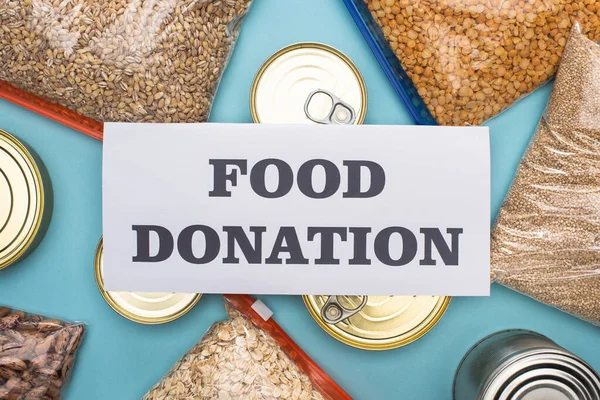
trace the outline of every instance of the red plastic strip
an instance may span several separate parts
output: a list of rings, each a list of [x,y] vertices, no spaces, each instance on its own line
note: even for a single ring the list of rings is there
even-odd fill
[[[62,124],[92,137],[99,140],[103,139],[103,123],[81,115],[67,108],[22,90],[4,81],[0,81],[0,97],[25,108]]]
[[[248,295],[238,295],[228,294],[224,296],[227,302],[249,318],[255,325],[269,334],[279,345],[285,352],[309,378],[316,389],[322,394],[332,400],[352,400],[352,398],[309,357],[285,332],[271,317],[267,322],[253,310],[252,306],[256,300]]]

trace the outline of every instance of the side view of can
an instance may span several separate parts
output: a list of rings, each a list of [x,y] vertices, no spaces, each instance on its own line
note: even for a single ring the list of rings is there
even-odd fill
[[[481,340],[470,349],[462,360],[456,372],[453,388],[453,400],[600,400],[600,377],[592,368],[581,359],[558,345],[550,339],[538,333],[525,330],[508,330],[495,333]]]
[[[41,160],[34,151],[16,138],[5,131],[0,130],[0,270],[22,259],[34,250],[43,237],[50,221],[53,206],[52,199],[52,191],[49,176]]]

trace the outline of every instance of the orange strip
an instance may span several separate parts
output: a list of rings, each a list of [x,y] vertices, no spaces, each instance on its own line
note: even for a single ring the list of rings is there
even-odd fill
[[[0,97],[25,108],[62,124],[101,141],[103,137],[103,123],[81,115],[76,112],[57,104],[48,101],[42,98],[24,91],[4,81],[0,81]]]
[[[285,352],[309,378],[316,389],[327,398],[333,400],[352,400],[352,398],[331,378],[298,346],[272,318],[265,322],[251,307],[255,301],[250,295],[238,295],[228,294],[224,296],[227,302],[246,316],[259,328],[268,333],[279,345]]]

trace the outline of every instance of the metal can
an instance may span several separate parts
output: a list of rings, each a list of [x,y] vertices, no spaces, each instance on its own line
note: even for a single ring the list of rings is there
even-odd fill
[[[281,49],[266,60],[257,73],[252,85],[250,100],[252,119],[257,123],[313,123],[336,124],[362,124],[366,116],[367,104],[367,92],[365,83],[358,69],[346,55],[327,45],[316,43],[297,43]]]
[[[432,296],[334,296],[308,295],[302,297],[313,319],[330,335],[341,342],[356,348],[367,350],[387,350],[397,348],[408,344],[420,338],[432,329],[445,313],[450,301],[450,297]]]
[[[41,240],[48,226],[52,211],[52,194],[50,180],[43,164],[34,151],[28,148],[20,141],[5,131],[0,130],[0,270],[5,268],[28,255],[37,245]]]
[[[564,349],[548,338],[538,333],[525,330],[505,330],[486,337],[473,346],[462,360],[456,372],[453,389],[453,400],[600,400],[600,377],[591,367],[578,357]]]
[[[160,324],[170,322],[182,316],[192,309],[199,300],[202,294],[166,293],[120,292],[105,291],[104,287],[103,278],[103,240],[101,238],[96,250],[95,260],[94,264],[95,276],[98,288],[105,301],[120,315],[134,322],[145,324]]]

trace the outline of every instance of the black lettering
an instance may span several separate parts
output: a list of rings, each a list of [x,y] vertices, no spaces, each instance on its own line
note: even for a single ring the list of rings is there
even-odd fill
[[[402,266],[411,262],[415,257],[417,250],[417,240],[414,234],[409,230],[403,227],[390,227],[384,229],[377,234],[374,243],[374,249],[376,257],[384,264],[392,266]],[[400,234],[402,239],[402,253],[399,259],[393,260],[390,255],[389,243],[391,235],[395,233]]]
[[[162,226],[154,225],[132,225],[132,229],[137,232],[137,255],[132,258],[132,262],[159,262],[164,261],[170,257],[173,251],[174,245],[174,240],[170,231]],[[150,254],[150,232],[154,232],[158,235],[159,243],[157,255],[151,256]]]
[[[290,257],[286,260],[286,264],[308,264],[308,259],[304,258],[297,234],[294,227],[281,227],[276,238],[271,254],[265,261],[266,264],[282,264],[282,260],[279,256],[280,253],[285,252],[289,253]],[[285,245],[283,244],[285,240]]]
[[[250,181],[252,189],[260,196],[266,198],[278,198],[284,196],[291,190],[293,183],[293,172],[290,166],[282,160],[276,159],[266,159],[260,161],[253,166],[250,175]],[[265,176],[267,167],[271,165],[276,167],[278,171],[278,184],[277,189],[273,192],[269,192],[266,188]]]
[[[226,226],[222,228],[227,234],[228,248],[227,257],[223,258],[223,263],[238,264],[240,259],[235,256],[235,244],[237,243],[245,258],[247,263],[252,264],[260,264],[262,257],[262,234],[266,231],[266,227],[261,227],[255,226],[249,228],[250,232],[254,233],[254,246],[251,244],[249,239],[242,227],[238,226]]]
[[[347,241],[347,228],[339,227],[308,227],[308,240],[312,241],[317,234],[320,234],[321,240],[321,249],[320,258],[315,259],[315,264],[332,265],[336,265],[340,263],[339,259],[334,258],[334,235],[338,235],[342,241]]]
[[[297,182],[299,188],[302,193],[308,197],[318,199],[326,198],[332,196],[338,189],[340,185],[340,173],[336,165],[330,161],[322,159],[313,159],[302,164],[298,171]],[[323,190],[317,193],[314,189],[312,179],[313,171],[316,166],[320,166],[324,169],[325,175],[325,184]]]
[[[191,225],[182,230],[178,238],[177,246],[180,256],[186,261],[193,264],[205,264],[214,260],[220,252],[220,240],[216,231],[209,227],[204,225]],[[205,239],[205,251],[203,257],[198,257],[193,254],[192,243],[193,236],[197,232],[203,232]]]
[[[371,228],[361,227],[350,227],[349,232],[353,234],[354,242],[354,254],[353,258],[349,260],[349,265],[371,265],[371,260],[367,258],[366,250],[367,246],[367,234],[371,232]]]
[[[454,266],[458,265],[459,255],[459,235],[464,232],[462,228],[449,228],[445,231],[451,235],[451,249],[448,245],[443,236],[438,228],[421,228],[420,231],[424,236],[424,258],[420,261],[420,265],[436,265],[436,261],[432,257],[432,243],[436,248],[445,265],[450,265]]]
[[[238,166],[241,175],[245,175],[247,172],[247,161],[240,159],[210,159],[208,164],[213,165],[214,174],[213,175],[213,190],[209,192],[209,197],[231,197],[231,192],[227,190],[227,181],[231,182],[232,186],[237,186],[237,170],[233,167],[230,173],[227,173],[227,165]]]
[[[378,164],[372,161],[353,160],[349,161],[344,161],[343,163],[348,169],[348,186],[347,191],[343,193],[343,198],[368,198],[377,196],[382,192],[385,186],[386,178],[384,169]],[[361,168],[364,167],[368,169],[370,173],[370,187],[365,192],[361,192]]]

